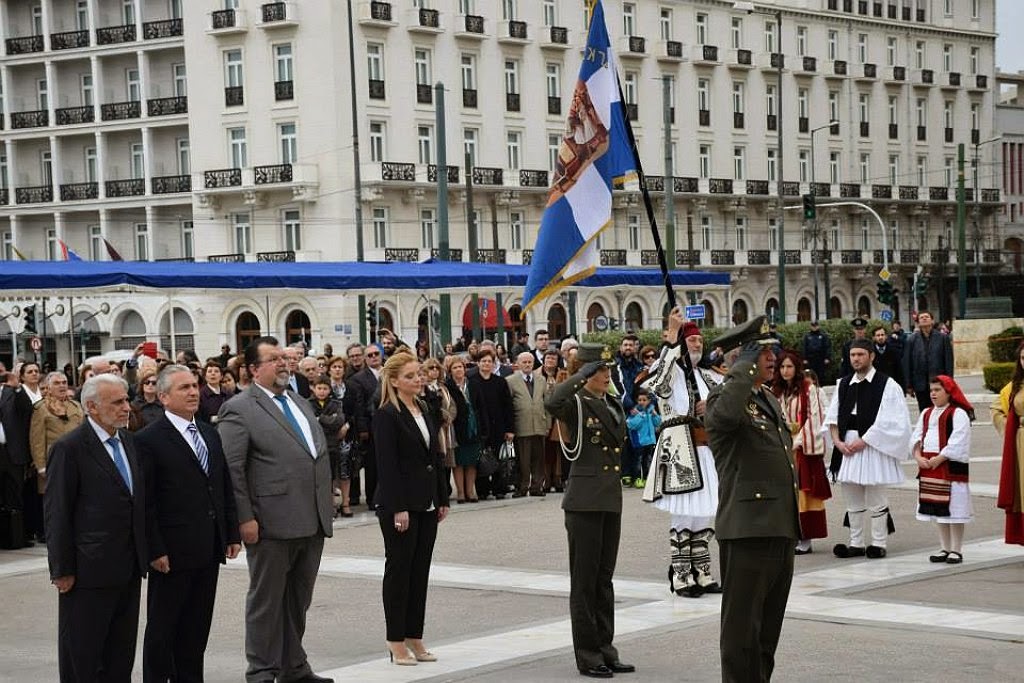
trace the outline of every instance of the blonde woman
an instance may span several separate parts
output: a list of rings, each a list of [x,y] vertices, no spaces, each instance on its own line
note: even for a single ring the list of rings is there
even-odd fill
[[[31,421],[29,441],[33,464],[37,473],[37,486],[40,494],[44,492],[46,483],[46,471],[50,447],[61,437],[79,426],[84,418],[84,414],[80,405],[69,397],[67,376],[60,372],[50,372],[41,384],[46,390],[46,398],[35,405]]]
[[[430,563],[438,525],[448,515],[449,503],[442,459],[438,447],[438,426],[434,424],[425,403],[418,398],[423,386],[419,363],[412,354],[400,351],[389,357],[381,372],[381,404],[374,416],[372,427],[376,458],[378,479],[374,500],[385,546],[386,558],[382,592],[386,623],[386,645],[392,663],[406,665],[436,661],[436,656],[428,651],[423,642],[423,628]]]
[[[456,417],[457,408],[449,390],[445,384],[445,371],[440,361],[434,358],[429,358],[422,362],[422,368],[425,375],[424,397],[428,404],[432,415],[439,426],[439,448],[444,460],[444,467],[449,471],[455,467],[453,423]],[[446,473],[446,483],[448,478]]]

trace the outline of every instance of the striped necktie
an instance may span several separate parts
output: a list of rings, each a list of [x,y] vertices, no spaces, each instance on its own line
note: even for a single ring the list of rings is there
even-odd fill
[[[196,457],[205,474],[209,475],[209,454],[207,446],[203,440],[195,423],[188,424],[187,430],[191,438],[195,451]]]
[[[128,463],[122,450],[120,444],[120,439],[115,436],[107,439],[106,442],[111,446],[114,456],[113,460],[118,471],[130,493],[133,493],[133,486]]]

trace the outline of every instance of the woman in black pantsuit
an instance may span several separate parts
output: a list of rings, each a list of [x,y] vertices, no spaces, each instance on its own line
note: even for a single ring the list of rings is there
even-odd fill
[[[392,662],[410,666],[437,658],[424,647],[422,638],[430,563],[438,525],[448,515],[449,503],[442,456],[438,444],[438,427],[427,413],[425,405],[417,397],[422,387],[419,362],[409,353],[399,352],[389,358],[381,373],[381,405],[373,419],[373,433],[378,469],[378,480],[374,500],[385,545],[386,559],[382,590],[387,632],[387,646]]]

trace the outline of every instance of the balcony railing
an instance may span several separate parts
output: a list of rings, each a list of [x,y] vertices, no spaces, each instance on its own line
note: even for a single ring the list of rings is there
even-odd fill
[[[976,87],[980,89],[987,89],[988,85],[987,84],[987,75],[976,75]]]
[[[45,127],[49,125],[48,110],[34,110],[36,111],[13,112],[11,115],[11,128],[16,129]]]
[[[778,125],[777,116],[773,114],[768,114],[766,118],[766,125],[768,131],[773,131],[777,130]]]
[[[627,37],[628,52],[635,54],[646,54],[646,41],[645,37],[632,35]]]
[[[120,197],[139,196],[145,194],[145,182],[144,178],[136,178],[134,179],[113,180],[105,182],[105,195],[110,198]]]
[[[294,82],[291,80],[286,80],[282,81],[275,81],[274,88],[275,101],[288,101],[294,99]]]
[[[916,133],[917,141],[922,141],[922,142],[927,140],[927,126],[916,126]]]
[[[265,23],[287,21],[287,7],[285,2],[273,2],[264,4],[261,7],[262,21]]]
[[[128,101],[126,102],[110,103],[101,105],[101,119],[104,121],[133,119],[141,117],[141,102],[137,101]]]
[[[600,264],[603,266],[627,266],[627,255],[625,249],[602,249],[600,252]]]
[[[44,51],[44,37],[40,35],[28,36],[11,38],[7,38],[5,42],[7,55],[13,55],[40,52]]]
[[[254,183],[258,185],[293,182],[293,169],[292,164],[276,164],[274,165],[263,165],[254,167]]]
[[[476,108],[478,105],[478,91],[475,89],[463,89],[463,106],[467,108]]]
[[[970,134],[971,138],[971,144],[976,145],[980,144],[980,129],[972,129]]]
[[[749,66],[752,65],[752,54],[751,50],[745,49],[737,49],[737,63],[741,65],[745,65]]]
[[[551,43],[564,45],[568,43],[568,29],[565,27],[551,26],[550,29],[549,39]]]
[[[295,251],[256,252],[256,262],[295,262],[296,258]]]
[[[416,101],[420,104],[430,104],[433,100],[433,93],[432,86],[428,84],[416,84]]]
[[[919,190],[917,186],[910,186],[902,185],[898,187],[898,195],[900,200],[918,200],[919,196]]]
[[[499,168],[479,167],[474,167],[472,173],[473,183],[477,185],[499,186],[503,185],[503,169]]]
[[[954,140],[954,129],[950,127],[944,129],[944,141],[947,143],[952,143]]]
[[[153,177],[151,181],[152,193],[157,194],[184,193],[191,192],[191,175],[176,175],[174,176],[161,176]]]
[[[519,186],[528,187],[547,188],[549,185],[549,175],[547,170],[532,170],[524,169],[519,171]]]
[[[410,163],[392,162],[382,162],[381,167],[381,174],[382,180],[389,181],[409,181],[411,182],[416,180],[416,172],[415,165]]]
[[[93,200],[98,198],[98,183],[94,182],[86,182],[82,183],[64,184],[60,185],[60,195],[61,201],[72,201]]]
[[[229,86],[224,88],[225,106],[242,106],[244,103],[244,86]]]
[[[840,186],[840,198],[860,198],[861,194],[861,188],[859,184],[853,183],[842,183]]]
[[[675,192],[690,193],[695,193],[699,192],[699,180],[695,177],[677,177],[673,179],[673,188]]]
[[[156,98],[147,100],[147,109],[148,115],[152,117],[168,115],[183,114],[188,112],[188,101],[187,96],[174,96],[176,97]]]
[[[451,249],[450,247],[448,257],[446,260],[450,262],[462,262],[463,258],[463,249]],[[441,260],[442,258],[441,250],[438,248],[431,248],[431,258],[437,260]]]
[[[370,3],[370,15],[371,19],[379,21],[392,21],[392,8],[391,3],[377,1],[375,0]]]
[[[961,74],[958,72],[949,72],[948,77],[948,82],[950,86],[960,87],[961,83]]]
[[[768,195],[770,191],[769,181],[765,180],[746,180],[746,194],[751,195]]]
[[[898,124],[890,123],[888,126],[888,135],[889,139],[893,140],[898,139]]]
[[[895,260],[895,255],[892,249],[888,250],[887,254],[883,250],[879,249],[874,249],[872,255],[872,262],[875,264],[883,264],[887,260],[891,265]],[[884,258],[886,255],[889,257],[886,259]]]
[[[698,114],[699,124],[701,126],[710,126],[710,110],[699,110]]]
[[[368,79],[369,93],[369,99],[385,99],[385,81],[376,79]]]
[[[769,250],[747,250],[747,261],[749,265],[770,265],[770,258],[771,254]]]
[[[842,60],[836,60],[833,64],[833,71],[835,75],[847,76],[848,71],[848,66],[846,61]]]
[[[9,204],[9,192],[8,188],[0,188],[0,205],[5,206]]]
[[[55,110],[55,115],[56,125],[70,125],[94,122],[95,114],[95,110],[93,106],[83,106],[81,107],[76,107],[60,108]]]
[[[527,40],[528,36],[527,31],[527,25],[525,21],[517,21],[513,20],[508,22],[508,29],[509,37],[516,39]]]
[[[800,265],[801,261],[801,250],[784,250],[784,265]]]
[[[997,188],[982,188],[980,192],[981,200],[982,202],[995,203],[1000,203],[1000,190]]]
[[[892,199],[892,185],[884,185],[878,184],[876,185],[872,185],[872,199]]]
[[[927,84],[934,84],[934,71],[930,69],[922,69],[921,75],[922,83]]]
[[[210,170],[204,172],[204,187],[207,189],[213,189],[242,186],[242,176],[240,167],[227,169]]]
[[[109,45],[129,42],[133,42],[137,39],[136,24],[125,24],[127,25],[105,27],[97,29],[96,34],[97,45]]]
[[[90,36],[88,30],[54,33],[50,35],[50,44],[52,50],[61,50],[88,47],[90,43]]]
[[[498,263],[503,264],[507,262],[507,253],[505,249],[477,249],[475,254],[471,254],[472,260],[477,263]]]
[[[735,265],[735,252],[732,250],[719,250],[711,250],[711,265],[716,266],[728,266]]]
[[[830,183],[818,182],[814,183],[810,183],[809,190],[810,188],[810,193],[816,197],[831,197],[831,187]]]
[[[899,262],[902,264],[916,264],[920,262],[920,250],[901,249],[899,253]]]
[[[718,47],[714,45],[702,45],[701,54],[703,61],[707,61],[718,62]]]
[[[744,121],[745,117],[743,112],[734,112],[733,117],[733,127],[737,129],[744,129]]]
[[[817,264],[832,263],[832,254],[831,250],[816,249],[811,251],[811,264]]]
[[[802,70],[806,72],[817,72],[817,61],[815,57],[805,56],[802,60]]]
[[[232,28],[236,26],[236,10],[232,9],[215,10],[211,15],[212,27],[213,30]]]
[[[840,263],[843,265],[861,265],[863,262],[863,254],[861,250],[841,250],[840,255]]]
[[[732,194],[733,190],[733,183],[732,179],[714,178],[709,179],[709,189],[712,194]]]
[[[43,185],[41,186],[20,187],[15,189],[15,199],[17,204],[46,203],[53,201],[53,189],[52,185]]]
[[[547,108],[548,114],[553,115],[561,115],[561,98],[557,97],[549,96],[547,99]]]
[[[211,255],[207,257],[207,262],[214,263],[245,263],[245,253],[234,253],[232,254]]]
[[[929,199],[933,201],[948,201],[949,197],[949,187],[929,187]]]
[[[798,116],[798,132],[803,133],[808,133],[810,128],[809,123],[809,117],[805,116]]]
[[[682,59],[683,54],[683,44],[678,41],[666,41],[666,55],[669,57]]]
[[[774,69],[785,68],[785,59],[783,54],[779,53],[771,53],[770,58],[770,67]]]
[[[446,178],[448,183],[453,184],[458,184],[460,181],[460,167],[450,165],[446,167]],[[427,168],[427,178],[428,182],[435,183],[438,181],[438,166],[435,164],[429,164]]]
[[[639,115],[638,105],[635,103],[625,103],[625,108],[628,121],[638,121]]]
[[[876,78],[877,74],[877,65],[872,63],[865,63],[863,66],[863,73],[864,77],[869,78]]]
[[[419,26],[429,28],[440,28],[439,11],[435,9],[420,8],[418,12],[418,22]]]
[[[180,17],[175,19],[171,19],[145,22],[143,25],[143,36],[145,40],[151,40],[165,38],[178,37],[183,35],[183,21]]]
[[[473,15],[465,15],[465,32],[480,35],[484,33],[485,20],[483,16]]]
[[[783,196],[800,196],[800,183],[796,181],[785,181],[782,183],[783,189]]]
[[[419,250],[416,248],[385,248],[385,262],[405,262],[412,263],[419,261]]]
[[[506,93],[506,111],[519,112],[520,110],[520,95],[517,93]]]
[[[900,81],[904,81],[906,78],[906,68],[903,66],[894,66],[892,74],[893,74],[893,80]]]

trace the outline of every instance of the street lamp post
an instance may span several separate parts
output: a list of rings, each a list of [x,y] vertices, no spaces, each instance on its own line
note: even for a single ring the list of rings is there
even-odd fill
[[[974,154],[972,160],[972,183],[974,195],[975,259],[976,296],[981,297],[981,265],[982,259],[981,240],[980,191],[978,174],[979,160],[979,147],[1002,140],[1000,135],[974,144]]]
[[[756,9],[754,2],[737,0],[732,7],[736,10],[761,14],[774,17],[776,29],[776,48],[778,56],[777,67],[777,86],[775,100],[777,131],[777,195],[779,206],[777,225],[777,249],[778,259],[777,268],[779,311],[779,321],[785,324],[786,318],[785,264],[784,225],[784,160],[783,156],[784,148],[782,93],[784,58],[782,39],[782,10]]]
[[[812,227],[812,253],[814,300],[814,315],[815,319],[820,319],[819,298],[819,287],[818,264],[820,259],[815,257],[816,256],[819,233],[819,223],[816,212]],[[811,148],[810,152],[811,174],[811,195],[815,194],[816,177],[815,154],[815,134],[838,123],[836,120],[831,120],[826,124],[816,127],[811,130]]]

